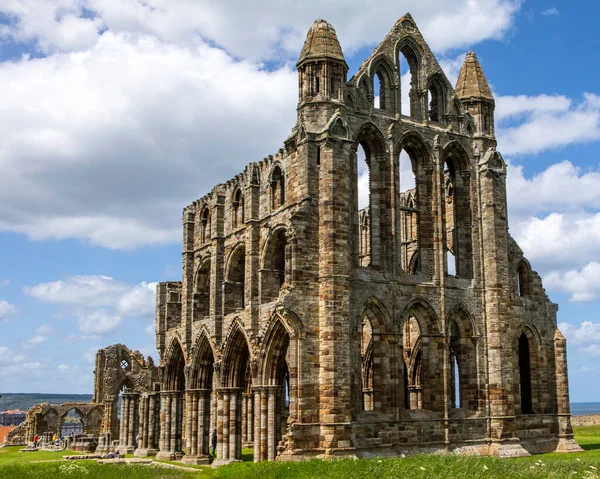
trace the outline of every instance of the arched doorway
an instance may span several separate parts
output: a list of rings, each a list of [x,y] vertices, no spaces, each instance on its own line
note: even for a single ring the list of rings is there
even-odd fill
[[[248,369],[250,362],[250,352],[246,338],[239,323],[235,323],[230,330],[224,351],[221,367],[221,387],[217,392],[218,403],[217,438],[217,463],[225,463],[241,459],[242,447],[242,394],[246,389],[246,382],[252,379],[248,373]]]
[[[214,355],[210,342],[206,334],[202,334],[198,340],[194,349],[191,367],[189,388],[186,392],[186,401],[188,414],[186,418],[186,455],[183,462],[192,463],[207,463],[210,450],[210,440],[212,432],[210,428],[211,410],[211,400],[213,385]]]
[[[84,428],[83,417],[80,411],[74,408],[72,408],[65,413],[61,418],[62,421],[60,435],[61,438],[72,436],[84,433]]]
[[[185,400],[184,396],[185,384],[185,357],[181,345],[178,340],[174,339],[170,346],[164,371],[163,382],[161,393],[161,422],[160,451],[156,458],[173,460],[181,458],[183,445],[183,420],[185,409]]]

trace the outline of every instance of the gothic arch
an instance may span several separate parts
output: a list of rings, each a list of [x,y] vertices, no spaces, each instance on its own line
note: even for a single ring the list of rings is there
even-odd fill
[[[513,345],[514,377],[515,414],[520,415],[540,413],[544,413],[543,390],[546,381],[546,374],[541,356],[542,352],[542,342],[538,329],[532,324],[527,322],[521,324],[516,331]]]
[[[182,344],[179,338],[176,335],[172,340],[165,355],[166,360],[164,368],[163,390],[168,391],[182,391],[186,388],[185,379],[185,374],[186,358]]]
[[[382,155],[386,153],[386,145],[387,143],[383,134],[372,122],[366,122],[361,125],[354,139],[353,149],[356,151],[359,144],[367,145],[369,150],[367,154]]]
[[[352,340],[351,357],[353,376],[353,392],[355,408],[354,415],[366,411],[389,412],[394,402],[394,387],[397,376],[393,373],[396,369],[395,365],[396,335],[393,330],[393,324],[385,306],[375,297],[371,296],[364,303],[359,314],[354,317],[351,324],[351,336]]]
[[[190,375],[189,380],[190,389],[212,389],[213,380],[213,369],[215,361],[215,349],[207,333],[204,329],[198,336],[191,353]]]
[[[479,409],[479,371],[477,357],[477,334],[472,316],[461,303],[457,303],[448,313],[446,323],[449,348],[451,407],[475,411]]]
[[[247,367],[250,363],[252,358],[251,351],[251,344],[240,320],[236,317],[230,327],[222,350],[221,373],[221,385],[224,387],[243,387],[245,380]]]
[[[440,72],[436,72],[427,77],[426,85],[429,102],[427,106],[428,110],[428,120],[441,124],[444,124],[444,117],[448,112],[448,91],[451,91],[451,87]]]
[[[455,260],[455,272],[456,276],[469,279],[473,277],[473,242],[472,233],[471,166],[469,155],[463,146],[455,141],[451,141],[444,148],[442,152],[442,162],[444,166],[444,225],[444,247],[451,252]],[[450,268],[449,264],[446,273]]]

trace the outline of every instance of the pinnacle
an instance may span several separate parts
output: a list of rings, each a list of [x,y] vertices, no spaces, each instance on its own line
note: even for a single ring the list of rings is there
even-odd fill
[[[309,30],[299,58],[298,64],[306,60],[313,59],[332,59],[346,62],[334,28],[333,26],[323,19],[317,19],[312,25]]]
[[[475,53],[470,50],[466,55],[465,60],[460,71],[456,86],[456,93],[459,99],[476,98],[489,100],[493,101],[494,99],[484,73]]]

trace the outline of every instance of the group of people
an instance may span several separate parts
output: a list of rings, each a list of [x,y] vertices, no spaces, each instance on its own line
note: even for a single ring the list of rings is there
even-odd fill
[[[60,439],[55,433],[52,437],[52,442],[50,443],[56,446],[60,446],[60,441],[62,440],[62,436]],[[33,443],[33,447],[36,449],[38,448],[40,443],[39,438],[40,437],[36,434],[34,437]]]

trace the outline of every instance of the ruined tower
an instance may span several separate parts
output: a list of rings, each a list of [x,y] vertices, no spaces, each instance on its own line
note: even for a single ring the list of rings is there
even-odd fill
[[[393,454],[415,451],[453,451],[504,456],[577,449],[570,427],[565,342],[556,325],[557,306],[550,302],[539,278],[508,231],[506,197],[506,165],[496,147],[494,132],[494,99],[475,53],[467,54],[456,88],[451,85],[409,14],[400,19],[350,80],[343,52],[332,25],[320,19],[311,26],[298,61],[298,115],[296,124],[280,151],[248,166],[241,173],[183,209],[183,281],[158,284],[156,326],[161,378],[158,449],[161,457],[200,463],[208,461],[210,434],[217,429],[217,464],[240,460],[242,446],[253,446],[255,460],[286,460],[318,456]],[[402,92],[402,75],[410,75],[409,92]],[[408,176],[414,180],[408,188],[402,187]]]

